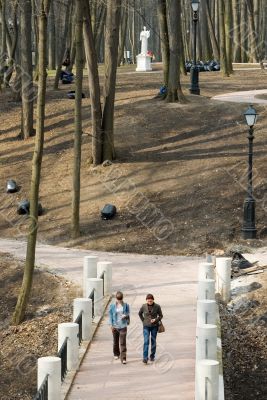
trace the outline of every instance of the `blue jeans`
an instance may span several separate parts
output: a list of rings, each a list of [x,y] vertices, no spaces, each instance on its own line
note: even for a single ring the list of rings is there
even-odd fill
[[[155,358],[156,348],[156,339],[158,330],[158,326],[146,327],[147,326],[143,327],[144,342],[143,353],[143,359],[146,360],[148,359],[149,346],[150,338],[150,334],[151,336],[151,349],[150,358],[153,359]]]

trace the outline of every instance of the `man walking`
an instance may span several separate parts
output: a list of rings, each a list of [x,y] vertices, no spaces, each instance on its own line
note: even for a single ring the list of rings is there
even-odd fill
[[[156,351],[156,340],[158,331],[158,327],[159,323],[163,317],[160,305],[156,304],[154,301],[154,297],[151,293],[146,296],[146,304],[143,304],[139,312],[139,316],[143,324],[144,345],[143,350],[143,363],[147,364],[149,351],[150,337],[151,337],[150,361],[154,362]]]

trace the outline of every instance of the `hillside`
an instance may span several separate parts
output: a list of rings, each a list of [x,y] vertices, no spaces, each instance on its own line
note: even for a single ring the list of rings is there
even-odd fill
[[[223,78],[219,73],[204,73],[200,75],[201,97],[188,96],[188,104],[167,104],[154,98],[161,84],[161,73],[141,74],[129,73],[131,68],[127,67],[127,74],[121,68],[118,76],[116,102],[115,138],[117,158],[112,166],[93,168],[90,163],[90,101],[88,97],[88,81],[84,79],[84,90],[87,96],[83,103],[84,126],[81,195],[81,219],[82,237],[72,242],[70,234],[72,168],[72,144],[74,103],[65,96],[70,87],[61,86],[59,91],[52,91],[52,77],[49,78],[45,143],[40,200],[46,211],[39,221],[39,240],[43,242],[99,250],[164,254],[197,254],[224,249],[231,243],[244,243],[241,238],[242,208],[246,187],[247,149],[247,128],[242,114],[246,109],[246,104],[223,103],[210,100],[213,95],[239,90],[262,89],[266,78],[266,72],[258,70],[239,71],[229,78]],[[19,200],[27,198],[30,182],[33,138],[24,142],[17,139],[20,123],[20,105],[10,102],[10,96],[7,92],[0,94],[1,115],[4,122],[0,130],[1,156],[0,184],[1,188],[0,227],[2,237],[25,237],[25,222],[16,213],[16,206]],[[256,109],[260,113],[255,132],[255,195],[257,202],[257,223],[260,239],[250,244],[263,246],[266,242],[266,158],[267,142],[266,138],[267,112],[265,107],[257,105]],[[100,210],[107,203],[115,204],[119,213],[113,221],[101,221]],[[14,178],[22,188],[16,195],[8,195],[4,192],[7,178]],[[189,77],[183,77],[183,90],[188,94]],[[145,205],[151,214],[139,210]],[[157,223],[161,218],[162,224],[157,228]]]

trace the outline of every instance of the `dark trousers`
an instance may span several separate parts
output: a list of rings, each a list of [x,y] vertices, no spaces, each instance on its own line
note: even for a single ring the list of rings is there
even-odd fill
[[[120,357],[122,361],[127,359],[126,358],[127,349],[126,345],[127,327],[120,329],[114,328],[113,331],[113,350],[114,356]]]
[[[151,335],[151,349],[150,358],[153,359],[155,358],[156,348],[156,341],[158,329],[158,326],[146,327],[145,325],[143,329],[144,340],[143,355],[143,359],[146,360],[148,359],[149,347],[150,337]]]

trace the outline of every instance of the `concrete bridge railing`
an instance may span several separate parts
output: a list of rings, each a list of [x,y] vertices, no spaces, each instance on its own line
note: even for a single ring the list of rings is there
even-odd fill
[[[64,399],[66,396],[84,355],[103,316],[112,294],[112,262],[106,261],[98,261],[98,257],[94,256],[85,256],[83,264],[83,298],[74,298],[73,305],[73,322],[62,323],[58,325],[58,352],[56,357],[42,357],[38,359],[38,390],[33,400],[57,400]]]
[[[230,301],[231,285],[231,258],[220,257],[213,263],[210,259],[206,262],[199,264],[198,285],[197,314],[196,345],[196,373],[195,400],[224,400],[224,388],[221,344],[220,321],[218,304],[215,299],[216,292],[224,302]]]

